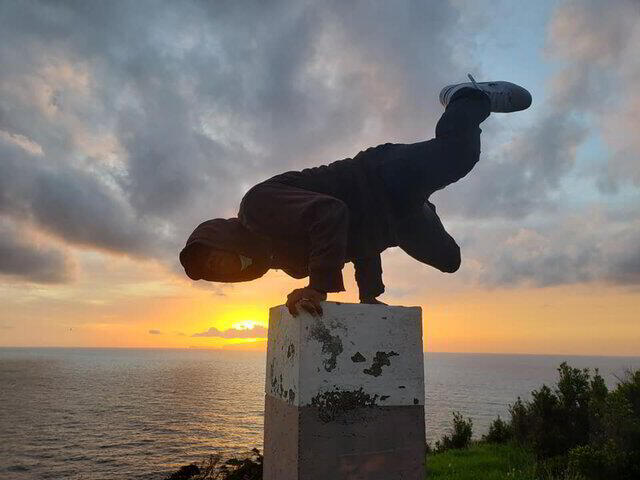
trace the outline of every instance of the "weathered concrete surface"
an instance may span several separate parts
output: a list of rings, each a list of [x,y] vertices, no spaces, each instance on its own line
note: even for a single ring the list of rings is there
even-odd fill
[[[364,479],[424,479],[424,386],[421,311],[416,307],[397,307],[323,302],[324,317],[316,319],[305,313],[294,319],[282,305],[270,310],[265,407],[264,480]]]
[[[377,395],[379,405],[424,405],[424,385],[421,311],[420,307],[399,307],[323,302],[324,317],[316,318],[304,313],[297,318],[292,317],[284,306],[273,307],[270,311],[267,363],[266,392],[295,406],[308,406],[320,394],[334,390],[351,391],[361,389],[373,396]]]
[[[296,407],[272,396],[266,394],[265,411],[265,438],[263,479],[268,480],[324,480],[328,479],[377,480],[424,479],[425,438],[423,405],[390,407],[384,406],[360,407],[340,413],[329,423],[321,419],[317,407]]]

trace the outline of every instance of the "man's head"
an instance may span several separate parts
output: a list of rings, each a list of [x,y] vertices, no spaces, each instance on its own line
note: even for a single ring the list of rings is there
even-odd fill
[[[189,251],[184,260],[188,276],[194,280],[203,279],[209,281],[226,281],[222,279],[236,278],[246,269],[253,264],[253,259],[237,253],[209,247],[202,244],[195,244]]]
[[[204,222],[197,227],[189,238],[185,247],[180,254],[180,260],[189,278],[196,280],[202,279],[215,282],[237,282],[248,281],[261,277],[270,267],[268,246],[265,241],[242,226],[236,217],[230,219],[215,219]]]

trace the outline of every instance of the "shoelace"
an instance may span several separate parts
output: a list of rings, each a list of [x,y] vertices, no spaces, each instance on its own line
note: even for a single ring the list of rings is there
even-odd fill
[[[479,86],[477,84],[473,76],[469,73],[468,74],[468,78],[469,78],[476,89],[481,90]]]
[[[470,73],[468,73],[468,77],[476,89],[477,89],[484,92],[485,93],[489,94],[489,92],[486,92],[479,87],[474,78]],[[497,92],[491,92],[490,94],[494,96],[496,95],[500,95],[501,100],[504,101],[501,96],[506,93],[503,91],[499,91]],[[510,104],[511,100],[511,96],[509,93],[508,97],[508,101]]]

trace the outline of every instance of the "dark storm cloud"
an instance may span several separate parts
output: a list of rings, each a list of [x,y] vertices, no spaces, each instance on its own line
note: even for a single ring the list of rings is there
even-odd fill
[[[190,335],[193,337],[208,337],[231,338],[261,338],[267,336],[267,328],[257,325],[249,329],[237,329],[233,328],[221,331],[214,327],[210,327],[207,331]]]
[[[234,215],[242,195],[254,183],[282,171],[327,163],[380,143],[430,139],[440,110],[436,95],[443,85],[461,79],[477,60],[459,57],[473,38],[458,38],[458,13],[449,1],[376,1],[165,2],[139,1],[0,2],[0,218],[23,221],[72,245],[158,259],[182,275],[176,256],[191,230],[205,218]],[[465,224],[460,233],[464,240],[476,236],[488,220],[512,222],[490,243],[481,238],[466,243],[465,256],[480,259],[493,271],[481,280],[501,284],[531,281],[541,285],[601,279],[627,283],[637,281],[634,249],[609,247],[610,237],[595,249],[588,233],[564,230],[562,238],[553,235],[568,212],[557,200],[565,179],[574,172],[576,153],[588,134],[583,117],[595,114],[611,127],[605,138],[617,147],[617,159],[589,174],[612,193],[623,179],[638,176],[636,135],[627,135],[638,106],[630,101],[617,117],[601,108],[603,87],[622,85],[629,96],[637,85],[637,59],[629,53],[635,26],[626,1],[602,11],[598,2],[560,3],[550,38],[550,46],[569,67],[554,79],[551,99],[528,124],[511,127],[505,117],[487,121],[485,136],[503,127],[514,139],[501,146],[490,143],[470,177],[438,194],[438,211]],[[523,245],[509,241],[528,218],[544,216],[543,225],[529,228],[551,242],[537,257],[522,256]],[[19,237],[12,237],[13,247],[32,248]],[[603,71],[614,72],[616,83],[609,85]],[[43,272],[56,267],[43,256]],[[66,267],[58,262],[58,277],[66,278]],[[491,248],[505,244],[499,253]]]
[[[128,252],[140,255],[151,254],[162,234],[153,235],[152,231],[139,221],[118,192],[110,188],[97,177],[86,172],[62,165],[55,168],[47,168],[40,157],[32,155],[18,147],[0,141],[0,212],[23,221],[31,221],[41,228],[66,240],[70,243],[96,247],[118,252]]]
[[[0,275],[7,275],[19,278],[25,281],[30,282],[47,284],[64,283],[72,279],[73,273],[73,266],[70,260],[64,252],[52,247],[41,247],[24,239],[25,234],[16,228],[4,222],[0,222]]]
[[[0,134],[22,139],[26,153],[42,152],[36,160],[22,161],[14,154],[0,157],[2,172],[18,184],[3,192],[3,213],[11,218],[28,216],[36,225],[72,243],[136,255],[151,255],[171,264],[190,230],[204,218],[233,214],[244,191],[255,182],[284,170],[333,161],[339,156],[352,155],[371,142],[380,143],[399,137],[428,138],[438,89],[454,69],[447,32],[458,16],[448,2],[408,2],[401,9],[384,2],[328,3],[275,1],[249,4],[241,2],[184,2],[180,4],[141,1],[137,2],[3,2],[0,8],[0,62]]]

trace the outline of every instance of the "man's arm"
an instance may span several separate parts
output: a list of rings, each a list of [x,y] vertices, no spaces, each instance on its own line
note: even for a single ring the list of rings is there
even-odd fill
[[[295,303],[307,299],[311,308],[304,302],[300,304],[311,313],[322,313],[318,302],[326,298],[326,292],[338,292],[344,290],[342,271],[345,261],[348,236],[349,213],[346,204],[335,197],[281,184],[265,183],[257,186],[245,195],[240,207],[239,218],[247,228],[270,238],[283,239],[288,242],[308,241],[310,246],[308,266],[310,279],[308,287],[294,290],[288,297],[287,304],[292,314],[296,314]]]
[[[359,291],[359,296],[361,303],[379,303],[375,299],[384,292],[385,288],[382,279],[382,270],[380,253],[372,256],[354,259],[353,262],[355,269],[355,276]]]

